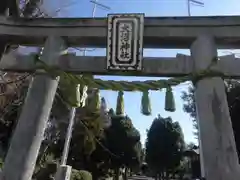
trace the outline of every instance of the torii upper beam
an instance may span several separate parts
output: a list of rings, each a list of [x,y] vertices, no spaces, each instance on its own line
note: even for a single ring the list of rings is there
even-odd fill
[[[216,44],[218,48],[239,48],[240,38],[240,16],[218,16],[214,17],[146,17],[144,20],[144,48],[189,48],[198,35],[207,34],[213,36],[215,39]],[[88,47],[94,47],[105,48],[107,43],[107,18],[44,18],[30,19],[26,18],[14,19],[3,17],[0,16],[0,38],[4,37],[8,39],[10,43],[15,44],[40,46],[44,44],[46,37],[51,36],[57,36],[66,37],[69,46]]]

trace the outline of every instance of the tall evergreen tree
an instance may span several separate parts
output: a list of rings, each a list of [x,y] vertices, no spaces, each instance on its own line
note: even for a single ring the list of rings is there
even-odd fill
[[[163,174],[166,173],[166,178],[168,178],[168,174],[180,165],[180,164],[185,146],[183,134],[180,126],[177,122],[173,122],[171,118],[162,118],[161,116],[157,116],[159,117],[155,118],[149,130],[147,135],[146,146],[146,161],[151,169],[156,173],[159,178],[163,178]]]

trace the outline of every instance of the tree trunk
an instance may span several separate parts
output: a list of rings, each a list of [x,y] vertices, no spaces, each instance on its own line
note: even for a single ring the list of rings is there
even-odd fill
[[[98,178],[98,174],[95,169],[94,171],[93,169],[92,174],[92,179],[94,180],[98,180],[99,176]]]
[[[164,173],[162,171],[159,175],[159,180],[163,180],[164,178]]]
[[[8,0],[9,15],[10,16],[15,17],[19,17],[20,13],[19,12],[19,6],[17,0]]]
[[[133,174],[132,169],[130,167],[129,172],[130,176],[134,175]]]
[[[166,180],[169,180],[169,173],[170,172],[166,171]]]
[[[0,42],[0,59],[1,59],[5,52],[7,47],[7,43],[5,39],[2,38],[4,37],[1,37]],[[1,11],[1,10],[0,9],[0,11]],[[1,14],[0,13],[0,15],[1,15]]]
[[[128,172],[128,168],[126,167],[125,166],[124,179],[125,180],[127,180],[128,175],[127,177]]]
[[[1,2],[0,11],[0,15],[5,15],[6,10],[8,5],[8,0],[2,0]]]
[[[114,176],[114,180],[119,180],[119,177],[120,173],[119,168],[115,168],[114,172],[115,178]]]

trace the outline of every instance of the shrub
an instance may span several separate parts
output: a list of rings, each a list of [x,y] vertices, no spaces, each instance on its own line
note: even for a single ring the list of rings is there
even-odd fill
[[[38,171],[34,174],[34,178],[32,179],[41,180],[50,180],[54,179],[55,174],[57,170],[57,163],[55,162],[48,162],[45,166],[45,167],[40,168],[39,171]]]
[[[71,175],[71,180],[92,180],[92,176],[90,172],[83,170],[78,171],[78,170],[73,169]]]

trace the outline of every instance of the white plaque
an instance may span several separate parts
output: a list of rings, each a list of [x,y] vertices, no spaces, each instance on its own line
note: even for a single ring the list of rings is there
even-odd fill
[[[108,28],[107,51],[107,69],[112,70],[129,70],[138,71],[142,70],[143,48],[143,40],[144,18],[144,14],[109,14],[108,17]]]

